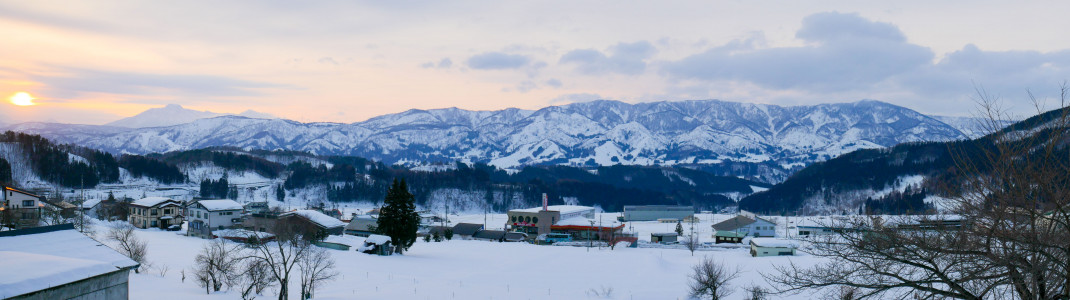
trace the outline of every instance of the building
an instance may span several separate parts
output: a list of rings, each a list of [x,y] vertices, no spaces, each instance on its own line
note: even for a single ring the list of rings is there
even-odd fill
[[[326,248],[337,250],[348,251],[352,249],[360,247],[363,243],[357,238],[353,236],[339,235],[331,235],[321,241],[314,242],[314,245],[321,247]]]
[[[615,243],[621,241],[628,241],[634,243],[637,237],[623,234],[624,224],[616,220],[598,220],[581,217],[574,217],[559,221],[555,224],[551,226],[551,233],[562,233],[571,235],[574,240],[585,240],[606,241],[611,243]]]
[[[344,232],[345,223],[335,218],[326,215],[318,211],[312,210],[296,210],[296,211],[279,214],[278,221],[283,227],[275,227],[276,231],[284,229],[289,230],[294,230],[298,233],[309,239],[316,240],[324,238],[330,235],[340,235]]]
[[[756,237],[775,237],[775,224],[770,221],[754,216],[753,217],[741,214],[729,219],[713,225],[712,226],[716,233],[724,231],[738,233],[746,236],[748,235]]]
[[[669,219],[682,220],[689,217],[694,217],[694,206],[680,206],[658,205],[649,205],[647,206],[624,206],[624,221],[653,221],[661,219]]]
[[[59,225],[0,232],[0,257],[4,258],[3,269],[0,273],[0,299],[129,299],[129,291],[128,280],[130,271],[140,264],[75,230],[72,224]]]
[[[269,205],[267,201],[256,201],[245,204],[245,211],[249,213],[267,213],[270,209]]]
[[[209,238],[212,236],[212,231],[230,228],[241,225],[244,206],[234,200],[224,199],[222,200],[199,200],[190,204],[187,208],[187,218],[189,222],[187,228],[187,235]]]
[[[473,235],[471,239],[485,241],[508,242],[519,242],[527,240],[527,235],[523,233],[515,232],[508,232],[497,230],[481,230]]]
[[[753,238],[750,240],[751,254],[753,257],[774,256],[790,256],[795,255],[796,248],[798,247],[795,241],[785,239],[769,238]]]
[[[181,225],[183,221],[182,210],[183,206],[182,202],[168,198],[162,197],[148,197],[133,202],[129,204],[129,209],[128,222],[139,228],[157,228],[166,229],[173,225]]]
[[[507,218],[506,230],[509,231],[526,233],[530,236],[534,236],[551,232],[551,226],[561,220],[579,217],[584,218],[594,218],[594,207],[565,205],[546,206],[540,208],[518,209],[507,211]]]
[[[673,243],[677,242],[679,234],[675,232],[669,233],[651,233],[651,243]]]
[[[714,239],[716,244],[727,243],[734,243],[738,244],[742,243],[743,238],[747,235],[744,233],[732,231],[716,231],[714,234]]]
[[[0,209],[0,225],[12,228],[21,228],[34,227],[39,226],[46,203],[43,198],[35,194],[8,186],[0,185],[2,188],[2,193]]]
[[[464,239],[471,239],[477,233],[483,230],[484,226],[483,224],[465,223],[458,223],[451,229],[455,238]]]
[[[365,237],[369,236],[376,233],[377,224],[377,218],[365,215],[361,215],[354,218],[344,227],[344,234]]]
[[[393,247],[391,243],[391,239],[389,236],[379,235],[372,235],[365,239],[365,244],[356,250],[365,253],[379,255],[384,256],[388,256],[393,254]]]

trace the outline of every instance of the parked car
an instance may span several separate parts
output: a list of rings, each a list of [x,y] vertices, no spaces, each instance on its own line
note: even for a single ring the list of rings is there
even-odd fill
[[[181,230],[181,224],[174,224],[176,225],[172,225],[166,228],[166,230],[171,231],[177,231]]]
[[[543,234],[538,237],[538,241],[539,240],[547,244],[551,244],[559,242],[572,242],[572,236],[567,234],[559,233],[549,233],[547,234]]]

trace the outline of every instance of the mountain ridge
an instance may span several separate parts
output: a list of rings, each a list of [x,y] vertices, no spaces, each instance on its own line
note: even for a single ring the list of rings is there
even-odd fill
[[[906,142],[955,140],[968,137],[959,130],[934,118],[906,108],[874,100],[814,105],[786,106],[705,100],[647,102],[631,104],[612,100],[600,100],[527,110],[513,108],[491,111],[471,111],[457,108],[415,109],[352,123],[305,123],[282,119],[259,119],[236,116],[219,116],[171,126],[129,129],[37,123],[11,125],[8,129],[40,134],[65,143],[74,143],[116,153],[145,153],[174,151],[217,146],[232,146],[250,149],[306,151],[317,154],[362,156],[388,163],[414,164],[457,161],[489,163],[502,168],[516,168],[527,165],[556,165],[593,166],[618,164],[645,165],[689,165],[719,174],[755,178],[765,182],[780,182],[797,167],[860,149],[887,147]]]

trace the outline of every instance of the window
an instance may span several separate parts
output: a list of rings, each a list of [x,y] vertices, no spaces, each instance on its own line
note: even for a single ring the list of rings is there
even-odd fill
[[[29,219],[33,219],[35,218],[34,213],[29,213],[25,212],[21,214],[22,216],[21,218],[25,220]]]
[[[34,205],[34,200],[23,200],[22,202],[22,206],[25,207],[33,207]]]
[[[517,217],[515,216],[511,216],[511,222],[515,222],[513,223],[517,222]]]
[[[530,216],[526,217],[525,218],[525,222],[530,223],[531,223],[532,220]]]
[[[157,215],[158,215],[158,210],[156,209],[151,209],[150,215],[154,216]],[[153,226],[155,226],[154,224]]]
[[[157,221],[151,221],[151,225],[152,227],[156,227],[157,225]]]
[[[538,217],[533,217],[533,223],[538,223]]]
[[[164,214],[167,215],[172,214],[172,209],[168,208],[169,209],[164,209]]]

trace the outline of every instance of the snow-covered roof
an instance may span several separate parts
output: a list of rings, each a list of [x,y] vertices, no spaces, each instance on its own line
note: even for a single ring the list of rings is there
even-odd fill
[[[0,274],[0,298],[8,298],[49,288],[137,266],[136,262],[104,245],[74,230],[72,226],[66,225],[65,229],[41,233],[0,237],[0,257],[4,257],[3,270]]]
[[[131,203],[131,205],[134,205],[146,207],[152,207],[160,204],[167,201],[176,201],[170,198],[162,197],[148,197],[141,199],[137,200]]]
[[[357,237],[345,235],[340,236],[332,235],[328,235],[322,242],[330,243],[346,245],[352,247],[359,247],[363,245],[363,239]]]
[[[327,228],[342,227],[346,225],[345,223],[335,218],[314,210],[298,210],[286,214],[291,214],[298,215],[305,218],[312,222],[317,224],[322,227]]]
[[[256,237],[260,239],[271,238],[275,236],[274,234],[243,229],[223,229],[221,230],[216,230],[212,231],[212,234],[219,237],[228,238],[243,238]]]
[[[209,211],[234,210],[241,210],[245,208],[239,203],[233,200],[224,199],[222,200],[201,200],[197,202],[199,204]]]
[[[592,226],[592,221],[594,227],[607,227],[605,228],[617,227],[621,225],[621,223],[614,219],[605,219],[601,220],[584,218],[585,217],[574,217],[561,220],[554,224],[554,226],[585,226],[589,227]]]
[[[760,247],[767,247],[790,248],[798,248],[798,242],[793,240],[774,238],[751,238],[750,241],[753,244]]]
[[[90,200],[85,200],[81,205],[82,208],[90,208],[94,207],[102,201],[99,199],[88,199]]]
[[[593,207],[586,206],[566,205],[554,205],[546,207],[548,211],[557,211],[563,214],[592,210],[593,211]],[[510,210],[516,212],[536,213],[542,211],[542,207],[535,207],[537,208],[520,209]]]
[[[377,235],[373,234],[366,238],[365,241],[366,243],[370,243],[378,245],[383,245],[386,243],[391,241],[391,237],[382,235]]]

